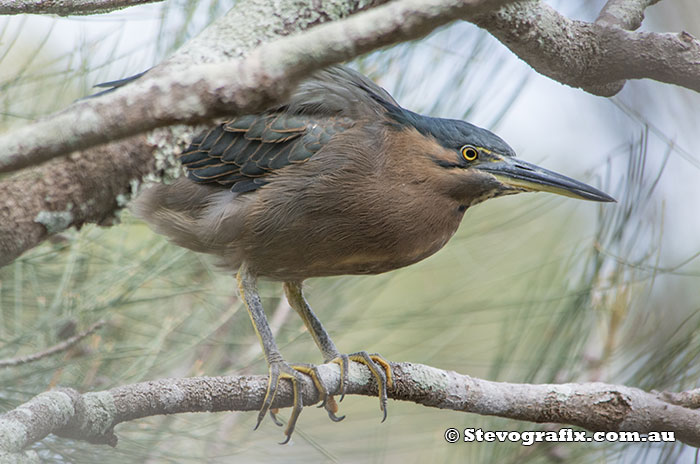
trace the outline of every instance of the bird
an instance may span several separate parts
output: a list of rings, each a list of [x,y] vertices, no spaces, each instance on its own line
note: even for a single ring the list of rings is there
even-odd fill
[[[390,363],[379,354],[363,351],[347,354],[340,352],[304,297],[302,282],[311,277],[380,274],[416,263],[439,251],[453,236],[469,208],[488,199],[517,193],[543,191],[596,202],[614,202],[613,198],[594,187],[516,158],[514,150],[501,138],[490,131],[464,121],[421,115],[402,107],[387,91],[348,66],[332,66],[316,72],[300,83],[287,99],[257,114],[234,116],[199,133],[179,158],[186,174],[169,184],[157,184],[140,193],[132,208],[136,216],[178,245],[217,257],[223,270],[236,274],[238,289],[261,345],[268,368],[268,384],[255,429],[269,412],[274,422],[281,425],[270,408],[282,378],[290,380],[293,388],[293,404],[283,443],[289,442],[303,407],[299,385],[309,375],[330,418],[338,422],[337,404],[317,374],[316,365],[289,363],[283,358],[270,330],[257,289],[258,278],[281,282],[289,305],[298,313],[326,362],[339,364],[341,402],[346,388],[349,362],[358,362],[367,366],[376,381],[383,421],[387,414],[387,389],[393,381]]]

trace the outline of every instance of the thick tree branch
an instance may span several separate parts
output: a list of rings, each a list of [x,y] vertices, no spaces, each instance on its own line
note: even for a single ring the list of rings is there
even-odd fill
[[[175,163],[173,158],[188,141],[193,131],[182,127],[170,127],[148,135],[144,134],[73,154],[66,159],[42,165],[28,172],[22,172],[3,181],[0,185],[0,265],[8,264],[23,252],[39,244],[49,236],[72,226],[79,227],[86,222],[109,223],[117,211],[125,206],[135,186],[148,177],[154,178]],[[333,21],[386,0],[290,0],[271,3],[267,0],[239,0],[234,8],[187,43],[157,69],[164,74],[200,63],[223,61],[240,56],[264,42],[328,21]]]
[[[33,14],[53,14],[61,16],[82,15],[86,15],[106,13],[120,9],[143,4],[160,2],[165,0],[72,0],[68,1],[64,0],[0,0],[0,15]]]
[[[155,157],[154,153],[165,156],[158,148],[159,141],[167,145],[170,152],[175,144],[175,137],[165,132],[147,137],[140,136],[96,148],[88,152],[76,153],[57,163],[49,163],[27,172],[22,172],[0,183],[0,266],[8,263],[24,251],[40,243],[49,236],[73,226],[79,227],[88,222],[110,225],[115,211],[125,206],[130,195],[132,182],[155,171],[158,164],[163,162],[162,156]]]
[[[522,1],[481,17],[484,11],[492,11],[506,0],[405,0],[378,7],[348,19],[314,28],[304,34],[267,44],[245,59],[226,64],[191,67],[180,73],[164,73],[157,69],[134,84],[98,98],[79,102],[68,109],[44,120],[28,125],[0,138],[5,153],[0,159],[0,172],[16,170],[59,156],[155,128],[178,123],[195,123],[218,116],[255,112],[284,97],[303,78],[317,68],[349,59],[380,47],[423,36],[439,26],[458,18],[472,19],[495,35],[539,71],[562,82],[598,93],[615,93],[619,88],[618,80],[647,77],[684,86],[700,91],[700,44],[688,36],[665,34],[625,32],[617,27],[571,21],[540,1]],[[609,6],[608,18],[621,8]]]
[[[99,97],[81,101],[61,112],[0,137],[0,145],[5,153],[0,158],[0,172],[7,172],[34,165],[49,159],[156,128],[179,123],[199,123],[215,117],[254,113],[262,110],[285,97],[303,77],[322,67],[347,60],[381,47],[424,36],[435,28],[459,17],[469,16],[492,9],[506,0],[405,0],[377,7],[344,20],[318,26],[302,34],[286,38],[264,45],[250,54],[246,59],[225,63],[194,66],[175,74],[155,70],[131,84]]]
[[[609,0],[602,9],[595,23],[604,26],[617,26],[629,30],[635,30],[639,28],[643,22],[645,9],[660,0]],[[621,91],[627,81],[622,80],[615,82],[608,83],[598,86],[592,86],[592,93],[603,95],[613,95]]]
[[[662,394],[649,393],[635,388],[601,383],[567,384],[519,384],[488,381],[419,364],[393,363],[394,385],[388,392],[390,398],[417,403],[425,406],[540,423],[551,423],[575,425],[591,431],[634,431],[644,434],[654,431],[673,431],[679,441],[695,446],[700,446],[700,411],[668,403]],[[27,447],[52,433],[63,436],[115,446],[118,441],[113,428],[120,423],[148,416],[189,412],[254,411],[260,409],[267,385],[267,376],[228,376],[167,379],[117,387],[107,391],[81,394],[71,389],[58,389],[40,395],[0,417],[0,452],[20,453]],[[347,394],[376,396],[377,385],[366,367],[356,363],[351,364]],[[340,381],[338,365],[332,363],[319,366],[319,374],[333,395],[339,394]],[[283,382],[273,404],[275,408],[289,407],[293,401],[289,382]],[[303,403],[309,405],[319,402],[318,392],[309,379],[302,387]]]
[[[490,32],[538,72],[567,85],[581,88],[596,95],[611,96],[621,89],[615,83],[622,80],[648,78],[685,87],[700,92],[700,43],[688,33],[658,33],[625,31],[619,27],[571,20],[565,17],[548,5],[537,0],[524,0],[504,7],[499,10],[475,19],[475,23]]]
[[[134,183],[170,164],[167,159],[191,138],[191,129],[164,130],[157,137],[157,146],[143,136],[133,137],[131,143],[112,141],[152,128],[180,122],[194,123],[220,115],[257,110],[285,95],[296,81],[318,67],[347,59],[381,46],[423,35],[435,27],[459,16],[486,28],[538,71],[561,82],[600,95],[612,95],[620,89],[622,80],[648,77],[700,91],[700,43],[686,33],[670,34],[625,31],[619,27],[569,20],[545,4],[535,0],[520,0],[493,11],[507,0],[405,0],[378,7],[384,0],[315,0],[279,2],[273,6],[264,0],[241,0],[233,10],[179,50],[177,54],[139,80],[111,94],[70,107],[64,111],[0,137],[0,171],[17,169],[75,150],[110,141],[109,145],[75,154],[74,159],[84,159],[78,172],[73,162],[64,160],[49,167],[43,166],[30,175],[32,180],[17,175],[0,186],[0,263],[4,265],[55,232],[71,226],[108,220],[124,203]],[[237,61],[246,51],[272,40],[329,21],[335,22],[260,49],[246,60]],[[57,177],[85,185],[70,185],[69,194],[54,188],[50,177],[57,172]],[[337,19],[371,7],[363,17],[344,22]],[[613,17],[621,2],[611,0],[608,12]],[[94,183],[107,185],[93,200]],[[100,157],[111,157],[121,162],[105,163]],[[124,152],[130,152],[138,159],[124,160]],[[161,155],[156,162],[150,158],[154,150]],[[202,63],[220,63],[211,67],[196,67]],[[649,4],[651,0],[637,0],[635,5]]]

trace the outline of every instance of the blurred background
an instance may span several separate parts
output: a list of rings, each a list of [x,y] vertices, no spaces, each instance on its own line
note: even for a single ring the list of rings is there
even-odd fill
[[[405,108],[437,116],[464,119],[497,132],[522,158],[598,186],[618,199],[616,204],[594,204],[546,194],[524,194],[487,202],[469,210],[457,235],[442,251],[417,265],[379,276],[329,278],[308,280],[307,298],[342,351],[380,351],[388,360],[416,362],[492,380],[516,382],[610,382],[650,389],[679,391],[699,387],[700,321],[700,181],[700,94],[652,81],[632,81],[613,99],[596,97],[539,76],[488,34],[467,23],[456,23],[420,40],[370,54],[350,63],[388,89]],[[69,351],[29,364],[0,370],[0,410],[5,411],[58,384],[88,392],[163,377],[267,372],[246,312],[236,297],[233,277],[218,272],[211,259],[174,247],[124,210],[119,226],[67,231],[0,270],[0,360],[35,353],[103,318],[108,325]],[[677,444],[447,444],[442,437],[447,427],[495,430],[558,430],[554,427],[433,409],[390,400],[388,421],[381,425],[376,399],[349,396],[341,405],[344,422],[331,424],[323,410],[305,408],[290,446],[279,446],[283,432],[268,419],[254,433],[255,413],[194,414],[153,417],[118,426],[119,445],[114,449],[50,436],[33,447],[48,461],[69,462],[285,462],[697,462],[697,450]],[[173,0],[99,16],[62,18],[26,16],[0,18],[0,130],[10,130],[93,92],[92,85],[135,74],[157,63],[236,3],[232,0]],[[319,353],[297,317],[281,298],[280,284],[265,283],[260,290],[281,350],[290,362],[320,362]],[[678,0],[649,7],[643,30],[700,33],[700,6],[695,0]],[[577,19],[594,20],[604,1],[551,2],[559,11]]]

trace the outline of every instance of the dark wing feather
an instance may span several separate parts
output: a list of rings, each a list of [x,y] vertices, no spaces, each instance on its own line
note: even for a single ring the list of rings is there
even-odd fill
[[[290,164],[305,162],[326,144],[334,135],[347,129],[353,125],[352,119],[338,116],[335,117],[291,114],[287,113],[268,113],[259,115],[248,115],[235,118],[217,126],[195,137],[187,151],[181,155],[180,160],[191,180],[201,183],[214,183],[240,193],[252,191],[268,183],[267,175]]]
[[[291,164],[305,162],[331,140],[334,135],[351,127],[355,121],[382,116],[389,109],[400,108],[398,104],[386,91],[361,74],[349,68],[337,66],[320,71],[301,83],[286,102],[259,115],[240,116],[198,135],[180,159],[187,170],[189,178],[196,182],[217,184],[237,192],[252,191],[269,182],[269,174]]]

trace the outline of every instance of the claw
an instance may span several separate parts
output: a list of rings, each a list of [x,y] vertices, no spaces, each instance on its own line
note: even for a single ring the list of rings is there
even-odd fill
[[[269,365],[269,378],[267,391],[260,411],[259,411],[257,423],[254,429],[257,429],[268,411],[274,423],[279,426],[285,425],[276,418],[277,409],[271,409],[271,405],[274,399],[278,389],[280,379],[288,379],[291,381],[293,390],[293,403],[292,412],[285,431],[286,439],[282,444],[288,443],[294,430],[295,425],[303,407],[302,399],[300,394],[299,383],[301,379],[299,371],[283,361],[274,362]]]
[[[330,419],[335,422],[339,422],[345,418],[345,416],[335,416],[338,410],[338,406],[333,396],[329,395],[327,388],[320,378],[317,367],[309,364],[292,364],[292,368],[309,376],[313,381],[318,391],[321,399],[321,404],[317,407],[326,409]]]
[[[297,420],[303,408],[302,400],[299,389],[299,383],[300,379],[296,376],[300,375],[297,371],[291,370],[293,371],[287,374],[292,381],[294,402],[293,402],[292,413],[290,417],[284,433],[288,438],[281,444],[285,444],[290,441],[291,436],[294,431]]]
[[[382,422],[387,418],[387,388],[393,385],[391,366],[384,358],[377,354],[370,355],[364,351],[349,355],[340,353],[327,332],[304,298],[300,281],[286,281],[284,285],[285,294],[290,305],[301,317],[307,329],[313,337],[326,362],[330,362],[338,364],[340,368],[340,384],[339,388],[340,402],[344,399],[347,388],[350,359],[366,365],[377,382],[379,391],[380,407],[384,414]],[[337,417],[337,404],[333,398],[328,396],[328,392],[318,377],[316,367],[304,371],[312,377],[321,395],[321,407],[324,407],[333,421],[341,421],[345,416]]]
[[[329,396],[328,399],[326,408],[325,408],[328,414],[330,419],[335,422],[341,422],[345,417],[344,415],[339,417],[334,414],[338,412],[338,406],[333,396]]]
[[[329,411],[327,411],[329,418],[334,422],[340,422],[345,419],[346,416],[344,415],[339,417],[334,414],[333,412]]]
[[[383,413],[382,423],[387,419],[387,387],[391,387],[393,383],[391,368],[390,364],[380,355],[375,353],[371,355],[364,351],[348,355],[350,360],[366,365],[377,382],[379,393],[380,409]]]
[[[272,409],[272,407],[269,412],[271,419],[277,426],[282,427],[284,424],[277,418],[276,413],[277,415],[279,411],[280,410],[276,408]]]
[[[280,376],[280,372],[279,363],[274,363],[269,365],[269,372],[268,385],[261,409],[260,409],[254,430],[257,430],[265,416],[269,410],[277,390]]]
[[[318,407],[325,407],[328,396],[328,389],[322,381],[319,374],[318,370],[316,366],[311,364],[293,364],[289,366],[297,371],[307,375],[311,378],[315,386],[319,392],[319,396],[322,404]]]
[[[389,362],[378,353],[373,353],[368,356],[376,363],[380,365],[384,370],[386,375],[387,383],[387,388],[393,387],[393,375],[391,366]]]
[[[346,354],[340,354],[334,359],[330,361],[337,364],[338,364],[340,368],[340,392],[341,396],[339,402],[342,402],[344,398],[347,384],[349,364],[349,356]]]
[[[308,364],[288,364],[282,360],[269,364],[269,375],[267,391],[258,418],[255,429],[259,427],[265,415],[269,412],[272,421],[279,426],[285,425],[275,416],[280,410],[271,407],[278,389],[280,379],[288,379],[292,382],[293,394],[293,401],[292,412],[284,432],[286,439],[279,444],[286,444],[290,441],[303,406],[299,385],[302,373],[308,375],[313,381],[319,392],[321,403],[319,407],[324,407],[333,422],[341,422],[346,416],[337,416],[338,405],[333,395],[329,395],[328,390],[321,379],[316,366]],[[387,388],[393,386],[393,380],[390,363],[378,354],[370,354],[363,351],[347,355],[339,354],[331,362],[337,363],[340,367],[341,380],[340,387],[341,395],[340,402],[343,398],[348,380],[349,362],[354,361],[366,365],[377,382],[379,391],[380,408],[383,413],[382,423],[387,419]]]

